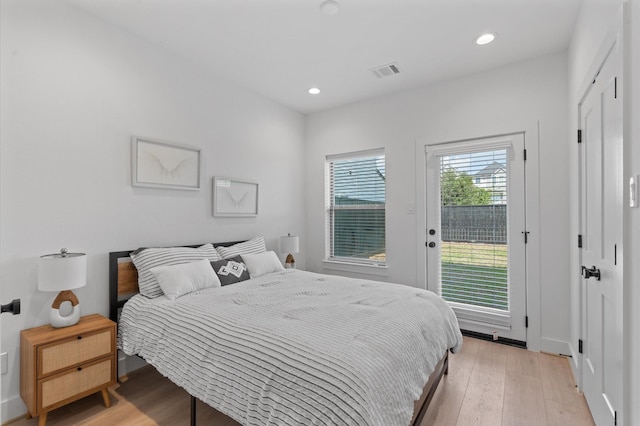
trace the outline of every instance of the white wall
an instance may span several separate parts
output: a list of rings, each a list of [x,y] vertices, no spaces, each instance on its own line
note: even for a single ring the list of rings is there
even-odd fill
[[[48,308],[55,294],[37,292],[37,257],[64,248],[88,253],[88,285],[76,291],[84,312],[108,314],[107,252],[149,245],[164,245],[235,240],[264,234],[269,248],[278,250],[278,237],[289,232],[304,236],[305,208],[303,162],[303,116],[231,84],[173,54],[104,23],[61,1],[3,0],[1,4],[0,205],[0,285],[2,304],[19,297],[22,301],[21,316],[1,315],[1,351],[9,354],[9,373],[2,376],[2,422],[25,412],[19,396],[19,330],[48,322]],[[202,149],[202,188],[198,192],[133,188],[130,183],[130,138],[132,134],[197,146]],[[213,218],[211,214],[211,177],[218,175],[254,180],[260,184],[259,216],[254,219]],[[304,267],[304,252],[298,256],[300,267]]]
[[[418,141],[442,142],[526,130],[539,124],[539,169],[529,171],[539,185],[539,197],[529,194],[530,223],[539,222],[539,253],[530,253],[537,258],[543,279],[527,285],[536,292],[532,298],[541,301],[528,312],[537,323],[533,325],[529,338],[533,348],[555,351],[568,350],[566,343],[570,336],[569,323],[568,228],[568,148],[566,143],[567,127],[567,70],[565,54],[557,54],[483,73],[307,116],[306,130],[307,198],[307,267],[311,270],[330,273],[321,263],[324,256],[324,159],[326,155],[382,147],[387,151],[387,241],[388,275],[375,278],[424,288],[424,282],[418,282],[418,267],[424,260],[424,251],[417,250],[423,243],[424,229],[419,230],[417,214],[408,214],[407,207],[418,199],[416,180],[417,166],[414,144]],[[368,276],[356,272],[355,276]]]

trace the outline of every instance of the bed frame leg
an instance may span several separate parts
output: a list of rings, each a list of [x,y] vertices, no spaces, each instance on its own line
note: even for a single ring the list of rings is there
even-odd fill
[[[190,409],[190,425],[192,426],[196,426],[196,398],[193,396],[191,396]]]

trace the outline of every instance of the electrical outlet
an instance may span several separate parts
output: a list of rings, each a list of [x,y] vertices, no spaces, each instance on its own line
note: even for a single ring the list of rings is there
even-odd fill
[[[496,341],[498,340],[498,334],[496,330],[494,330],[492,334],[493,336],[493,340]]]
[[[7,352],[5,352],[0,354],[0,374],[5,375],[8,371],[8,356]]]

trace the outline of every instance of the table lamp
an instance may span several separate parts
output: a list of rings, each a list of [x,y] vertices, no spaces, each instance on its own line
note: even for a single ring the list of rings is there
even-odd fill
[[[57,328],[70,326],[78,323],[80,316],[80,306],[76,295],[70,290],[82,287],[86,285],[87,268],[87,257],[85,253],[68,253],[64,247],[59,253],[40,256],[38,272],[38,289],[41,291],[60,291],[51,306],[50,317],[51,325]],[[67,301],[71,303],[72,309],[68,315],[61,315],[60,310],[60,306]]]
[[[280,236],[280,248],[282,253],[288,253],[285,262],[285,268],[295,268],[295,260],[292,253],[299,253],[299,237],[288,234],[287,236]]]

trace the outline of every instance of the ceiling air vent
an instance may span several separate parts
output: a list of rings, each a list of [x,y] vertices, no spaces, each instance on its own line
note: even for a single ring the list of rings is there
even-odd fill
[[[376,78],[382,78],[392,76],[401,72],[397,63],[392,63],[386,65],[375,68],[370,70]]]

